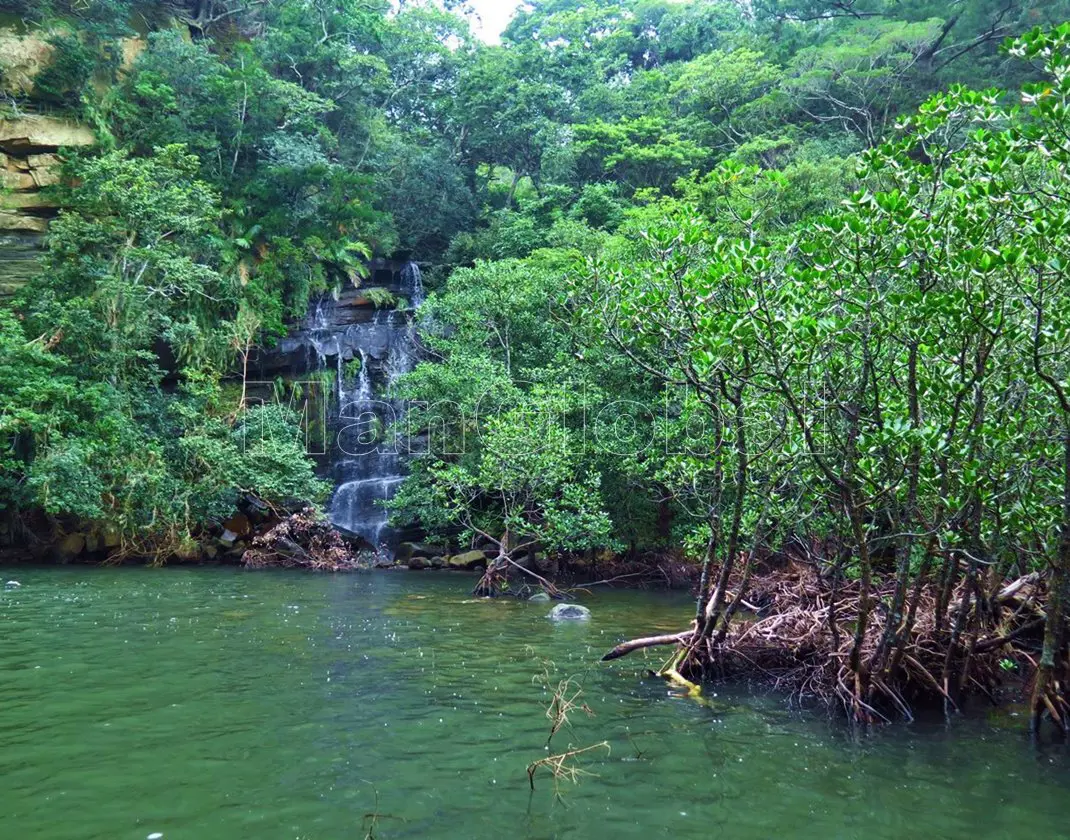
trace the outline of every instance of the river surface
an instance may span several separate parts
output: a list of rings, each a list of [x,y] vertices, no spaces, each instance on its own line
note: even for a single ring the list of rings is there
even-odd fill
[[[1070,836],[1070,760],[1064,747],[1032,748],[1013,717],[891,727],[859,740],[822,714],[792,711],[781,697],[720,690],[709,708],[679,696],[643,672],[659,662],[654,652],[602,666],[597,658],[621,638],[685,626],[690,604],[678,596],[628,592],[595,594],[585,600],[595,614],[589,623],[555,626],[546,619],[548,605],[470,599],[467,577],[387,573],[340,577],[210,570],[6,570],[24,585],[0,594],[0,836],[20,840],[142,840],[156,834],[167,840],[317,840],[376,838],[822,838],[1060,838]],[[573,676],[596,717],[577,712],[551,743],[556,751],[608,741],[611,752],[588,753],[577,785],[539,774],[532,794],[525,768],[546,754],[548,684]]]

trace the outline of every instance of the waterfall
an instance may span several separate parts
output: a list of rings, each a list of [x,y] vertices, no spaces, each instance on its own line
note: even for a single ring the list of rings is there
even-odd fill
[[[369,358],[365,349],[359,348],[361,365],[358,377],[358,387],[355,399],[359,402],[366,402],[372,399],[372,387],[369,366]]]
[[[309,333],[308,346],[315,354],[313,369],[320,370],[324,369],[329,356],[337,355],[341,363],[341,357],[335,349],[332,353],[332,347],[336,348],[336,341],[331,322],[332,300],[324,296],[316,301],[309,316],[307,327]]]
[[[388,515],[381,503],[393,497],[405,476],[404,440],[398,440],[394,426],[404,419],[403,405],[391,398],[390,388],[415,366],[419,356],[414,312],[426,298],[421,270],[414,261],[403,264],[383,260],[374,262],[368,287],[385,288],[411,304],[406,310],[377,310],[363,288],[348,288],[314,302],[301,329],[289,334],[271,354],[260,361],[260,373],[269,381],[281,374],[292,375],[308,371],[336,370],[337,383],[328,412],[331,475],[336,489],[327,510],[332,523],[377,550],[388,552],[400,537],[388,526]]]
[[[393,426],[403,419],[403,406],[390,398],[389,389],[416,365],[417,353],[414,319],[411,312],[375,310],[368,322],[349,327],[344,331],[340,353],[345,354],[350,347],[354,358],[361,360],[355,389],[339,400],[334,476],[337,487],[328,512],[333,524],[360,537],[378,551],[389,551],[397,536],[388,525],[388,513],[381,504],[393,497],[405,476],[402,442]],[[418,265],[411,261],[396,274],[400,296],[408,297],[414,311],[425,299],[422,275]]]
[[[422,273],[418,263],[411,261],[405,267],[402,272],[402,279],[412,305],[412,309],[416,309],[425,301],[425,293],[423,283]]]

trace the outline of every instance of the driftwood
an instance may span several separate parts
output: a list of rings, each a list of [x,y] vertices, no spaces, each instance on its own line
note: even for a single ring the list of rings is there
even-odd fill
[[[637,639],[620,644],[602,657],[601,661],[606,662],[621,658],[639,650],[659,646],[680,645],[692,638],[694,634],[693,629],[681,633],[664,635]]]

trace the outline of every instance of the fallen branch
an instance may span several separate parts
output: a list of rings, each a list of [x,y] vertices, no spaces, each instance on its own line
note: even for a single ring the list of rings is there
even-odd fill
[[[694,634],[693,629],[680,633],[637,639],[620,644],[602,657],[601,661],[606,662],[615,660],[628,655],[638,650],[660,646],[681,644],[691,639]]]

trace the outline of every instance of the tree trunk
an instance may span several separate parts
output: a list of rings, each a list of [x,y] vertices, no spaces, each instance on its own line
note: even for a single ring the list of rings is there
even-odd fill
[[[1054,722],[1065,731],[1070,730],[1070,709],[1065,698],[1066,634],[1065,621],[1068,578],[1070,574],[1070,419],[1064,421],[1064,462],[1063,517],[1059,546],[1053,563],[1049,581],[1050,588],[1042,653],[1033,695],[1030,728],[1033,733],[1039,732],[1044,712],[1048,712]]]

